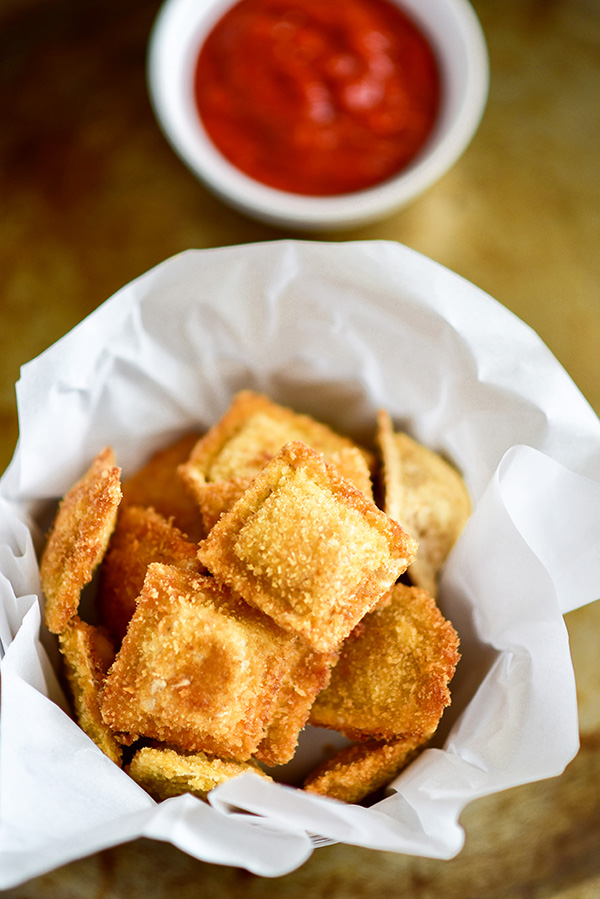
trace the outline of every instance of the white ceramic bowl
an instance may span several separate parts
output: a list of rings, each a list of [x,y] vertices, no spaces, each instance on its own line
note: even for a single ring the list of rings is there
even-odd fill
[[[266,186],[242,173],[224,158],[206,135],[197,112],[194,97],[194,72],[198,52],[208,32],[235,0],[166,0],[155,22],[150,39],[148,55],[148,83],[155,114],[167,138],[180,157],[205,185],[233,207],[254,218],[284,227],[319,231],[351,227],[383,218],[413,200],[442,176],[462,154],[478,127],[487,99],[489,72],[486,44],[478,19],[467,0],[395,0],[421,28],[434,48],[441,68],[442,86],[441,110],[434,131],[418,156],[398,176],[369,189],[339,196],[316,197],[293,194]]]

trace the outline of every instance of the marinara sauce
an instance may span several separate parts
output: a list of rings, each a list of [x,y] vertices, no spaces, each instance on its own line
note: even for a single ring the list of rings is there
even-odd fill
[[[195,91],[198,110],[206,132],[223,155],[240,170],[262,183],[289,192],[308,195],[335,195],[361,190],[383,182],[400,171],[415,157],[432,130],[439,107],[440,77],[434,52],[419,28],[396,6],[387,0],[240,0],[218,21],[200,49],[196,70]]]

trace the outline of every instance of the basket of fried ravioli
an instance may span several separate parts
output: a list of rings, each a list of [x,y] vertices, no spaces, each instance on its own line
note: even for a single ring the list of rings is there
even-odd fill
[[[346,743],[294,786],[346,802],[359,802],[386,785],[429,743],[450,700],[449,685],[459,658],[457,633],[437,608],[436,595],[441,568],[470,514],[470,498],[460,474],[438,454],[395,429],[387,411],[378,412],[372,448],[364,448],[315,419],[278,404],[258,392],[241,391],[208,433],[189,433],[157,453],[126,480],[110,447],[104,448],[59,505],[40,563],[45,623],[58,638],[66,684],[77,723],[99,747],[157,800],[189,792],[204,799],[212,788],[244,772],[281,780],[279,769],[294,757],[300,732],[309,724],[339,732]],[[82,589],[94,579],[97,611],[84,622],[79,609]]]

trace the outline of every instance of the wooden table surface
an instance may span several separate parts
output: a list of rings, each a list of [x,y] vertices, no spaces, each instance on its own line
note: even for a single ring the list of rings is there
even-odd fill
[[[13,387],[22,364],[42,351],[128,281],[179,250],[273,239],[290,235],[239,216],[204,190],[173,154],[153,119],[145,86],[145,50],[159,0],[85,0],[0,0],[0,471],[9,463],[18,433]],[[423,252],[479,285],[536,329],[594,407],[600,413],[600,5],[594,0],[473,0],[490,46],[491,84],[488,107],[477,135],[455,167],[417,202],[382,223],[330,236],[329,240],[390,238]],[[274,897],[462,897],[595,897],[600,895],[600,602],[568,615],[580,708],[581,751],[562,776],[474,802],[463,814],[467,845],[456,860],[441,862],[339,846],[317,850],[303,868],[283,878],[267,881],[237,870],[200,863],[167,845],[143,840],[83,859],[4,894],[19,899],[110,897]]]

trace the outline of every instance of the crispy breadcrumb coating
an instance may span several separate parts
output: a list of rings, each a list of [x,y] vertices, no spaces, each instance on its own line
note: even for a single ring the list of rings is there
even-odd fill
[[[352,636],[343,644],[339,662],[333,670],[329,686],[319,694],[311,710],[310,721],[314,725],[336,729],[352,739],[374,738],[387,740],[403,734],[429,737],[436,729],[444,709],[450,702],[449,684],[459,659],[457,634],[449,621],[444,618],[430,595],[419,588],[396,584],[392,590],[390,603],[365,617]]]
[[[439,572],[454,544],[462,531],[471,512],[471,501],[465,484],[459,473],[438,454],[401,432],[394,432],[389,414],[381,409],[378,415],[378,442],[381,450],[384,487],[384,508],[387,514],[403,525],[419,544],[418,553],[408,572],[411,582],[436,595]]]
[[[289,669],[285,675],[278,693],[276,705],[265,735],[254,754],[258,760],[270,766],[285,764],[293,758],[297,746],[299,733],[307,722],[311,707],[317,695],[329,682],[333,665],[337,662],[338,653],[317,653],[301,640],[297,639]]]
[[[220,588],[213,578],[198,576],[171,566],[153,563],[149,567],[135,612],[120,650],[106,680],[101,701],[103,720],[115,730],[145,736],[192,751],[202,750],[221,757],[248,760],[264,737],[276,704],[282,680],[290,666],[296,641],[267,617]]]
[[[137,598],[142,588],[148,565],[154,561],[173,565],[192,572],[201,573],[201,567],[197,557],[197,544],[193,543],[169,521],[152,509],[126,505],[119,510],[117,521],[100,573],[98,601],[103,621],[119,644],[125,635],[128,624],[135,610]]]
[[[128,774],[155,799],[159,801],[186,793],[190,793],[205,800],[209,792],[218,785],[246,773],[252,773],[271,781],[255,762],[240,762],[220,759],[201,752],[190,754],[183,753],[171,748],[144,747],[137,751],[126,769]]]
[[[469,494],[460,475],[442,457],[393,429],[389,413],[379,412],[377,437],[382,468],[371,453],[317,421],[250,391],[240,392],[220,421],[204,437],[189,433],[157,453],[122,485],[112,449],[105,449],[61,502],[40,563],[46,624],[58,637],[75,716],[82,728],[115,763],[122,764],[122,746],[142,742],[124,770],[158,800],[188,792],[204,799],[216,785],[248,771],[266,777],[258,765],[284,766],[294,755],[305,723],[337,730],[354,742],[307,776],[303,789],[347,802],[357,802],[389,783],[429,741],[450,699],[449,685],[459,658],[457,634],[434,603],[439,573],[470,512]],[[79,620],[79,595],[101,562],[97,605],[119,651],[100,628]],[[416,586],[409,587],[397,581],[405,573]]]
[[[76,615],[70,621],[59,637],[59,646],[63,659],[65,673],[69,686],[76,719],[82,729],[116,765],[121,763],[122,751],[111,730],[103,721],[100,710],[99,695],[108,669],[114,657],[114,650],[109,640],[102,631],[82,621]]]
[[[339,464],[345,467],[344,474],[371,492],[368,473],[373,463],[373,455],[355,445],[349,438],[339,435],[326,425],[310,417],[275,403],[264,395],[245,390],[236,395],[224,416],[194,447],[188,461],[179,467],[179,472],[188,490],[198,503],[202,512],[206,529],[210,530],[222,512],[227,510],[249,485],[257,474],[287,442],[302,441],[328,458],[338,456]],[[363,461],[345,455],[347,450],[359,451]]]
[[[393,780],[414,757],[418,749],[424,742],[424,737],[410,735],[397,737],[385,742],[371,740],[346,747],[329,760],[321,765],[306,777],[303,787],[306,791],[319,794],[350,803],[356,803]]]
[[[178,439],[153,455],[146,464],[133,475],[122,482],[123,506],[137,506],[153,508],[159,514],[168,519],[193,542],[198,542],[205,533],[197,504],[189,495],[177,471],[179,465],[187,460],[191,451],[201,436],[198,432],[191,432]]]
[[[269,615],[284,628],[303,638],[318,652],[329,652],[336,649],[367,611],[374,606],[414,558],[416,546],[407,533],[381,511],[319,454],[305,444],[293,442],[280,449],[230,511],[224,514],[200,546],[199,558],[217,579],[227,584],[252,604]]]
[[[40,565],[41,586],[46,599],[44,613],[46,627],[55,634],[61,633],[78,610],[81,592],[84,586],[91,581],[93,574],[103,558],[116,521],[118,505],[121,499],[120,470],[116,465],[113,451],[108,446],[96,456],[87,472],[67,493],[61,502],[45,546]]]

